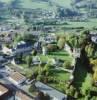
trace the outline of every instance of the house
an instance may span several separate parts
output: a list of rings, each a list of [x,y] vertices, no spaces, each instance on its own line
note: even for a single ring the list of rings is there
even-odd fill
[[[16,85],[19,85],[26,81],[26,77],[21,74],[18,72],[14,72],[8,77],[11,82]]]
[[[48,34],[43,35],[45,36],[39,37],[39,41],[47,44],[54,43],[58,42],[57,41],[57,37],[56,34],[52,33]]]
[[[42,50],[43,55],[46,55],[47,53],[47,48],[48,47],[44,46],[43,45]]]
[[[91,38],[92,42],[97,43],[97,35],[92,35]]]
[[[5,46],[3,46],[2,51],[4,54],[10,54],[14,55],[19,54],[23,54],[30,53],[33,49],[33,48],[32,44],[22,41],[20,41],[17,45],[12,48],[9,48]]]
[[[3,45],[2,47],[2,51],[4,54],[8,54],[8,55],[12,53],[12,49],[7,47]]]
[[[12,54],[20,54],[23,53],[21,54],[30,53],[31,52],[33,48],[32,44],[22,41],[20,41],[12,50]]]
[[[94,43],[97,43],[97,31],[93,30],[95,31],[90,31],[90,33],[89,33],[91,37],[91,41]]]
[[[80,58],[81,50],[80,48],[75,48],[71,49],[71,47],[67,44],[65,44],[64,49],[65,50],[69,53],[70,56],[74,56],[76,58]]]
[[[65,52],[66,51],[71,55],[72,55],[72,51],[70,46],[66,43],[64,47]]]
[[[35,100],[33,99],[25,93],[21,91],[17,91],[15,95],[15,100]]]
[[[39,56],[35,56],[34,58],[33,56],[32,63],[32,64],[37,65],[41,64],[41,61]]]
[[[42,51],[41,42],[35,42],[34,44],[34,48],[37,52],[41,52]]]
[[[8,93],[9,90],[4,86],[5,85],[0,84],[0,97],[6,95],[4,94]]]
[[[47,43],[48,44],[57,42],[57,38],[55,34],[51,33],[51,34],[46,35],[44,38],[45,43]]]
[[[0,83],[0,100],[7,100],[11,93],[11,92],[4,84]]]
[[[64,94],[56,90],[51,87],[50,87],[45,84],[38,81],[35,83],[35,87],[36,85],[37,90],[43,92],[44,94],[48,94],[51,98],[51,100],[67,100],[67,95]]]
[[[0,64],[3,63],[7,62],[7,60],[2,56],[0,56]]]
[[[81,50],[81,48],[74,48],[73,51],[73,56],[76,58],[80,58]]]

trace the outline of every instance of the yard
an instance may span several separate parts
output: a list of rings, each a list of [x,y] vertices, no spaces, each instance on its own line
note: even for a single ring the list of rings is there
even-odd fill
[[[55,77],[58,82],[59,83],[53,82],[55,83],[48,83],[48,85],[62,92],[64,92],[66,85],[70,79],[70,76],[71,74],[67,72],[63,71],[54,70],[53,73],[52,77]]]
[[[66,91],[65,90],[65,88],[67,84],[70,79],[70,76],[71,74],[67,72],[63,71],[54,70],[53,73],[52,77],[55,77],[58,82],[56,83],[57,82],[52,83],[54,82],[50,83],[48,83],[48,85],[62,92]]]
[[[39,55],[41,60],[44,62],[45,62],[49,59],[52,58],[56,58],[64,61],[68,60],[66,61],[71,60],[72,60],[72,56],[71,58],[68,53],[65,51],[57,51],[55,52],[51,52],[45,56],[41,54],[42,55]]]

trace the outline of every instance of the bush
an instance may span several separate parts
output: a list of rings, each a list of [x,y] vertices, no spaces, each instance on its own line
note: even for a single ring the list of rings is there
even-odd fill
[[[61,37],[62,38],[59,38],[57,45],[59,48],[59,49],[63,49],[65,44],[65,38]]]
[[[71,68],[71,62],[69,61],[65,61],[63,64],[64,69],[65,68],[69,68],[67,69]]]
[[[53,52],[57,50],[58,49],[57,45],[53,44],[49,44],[47,45],[47,49],[49,52]]]

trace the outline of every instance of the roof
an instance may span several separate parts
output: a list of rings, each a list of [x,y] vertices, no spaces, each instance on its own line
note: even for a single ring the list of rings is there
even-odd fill
[[[35,83],[35,85],[39,90],[40,91],[47,94],[51,97],[53,97],[59,100],[63,100],[64,98],[64,100],[68,97],[66,95],[56,90],[51,87],[50,87],[45,84],[38,81],[38,82]]]
[[[21,100],[31,100],[33,99],[29,97],[29,96],[24,93],[20,91],[18,92],[16,92],[16,96]]]
[[[19,81],[23,79],[26,79],[24,78],[26,77],[21,74],[17,72],[14,72],[13,75],[12,73],[10,77],[14,80],[18,82]]]
[[[3,56],[0,56],[0,61],[4,61],[5,60]]]
[[[2,85],[0,83],[0,96],[8,92],[8,89]]]

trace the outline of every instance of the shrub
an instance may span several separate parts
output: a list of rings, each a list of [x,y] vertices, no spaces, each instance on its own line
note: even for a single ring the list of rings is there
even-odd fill
[[[63,37],[59,38],[57,45],[59,48],[59,49],[63,49],[65,44],[65,38],[61,38]]]
[[[71,68],[71,62],[69,61],[65,61],[63,64],[64,69],[65,68],[69,68],[67,69]]]
[[[48,43],[47,48],[49,52],[53,52],[57,50],[58,49],[57,45],[53,44],[49,44]]]

